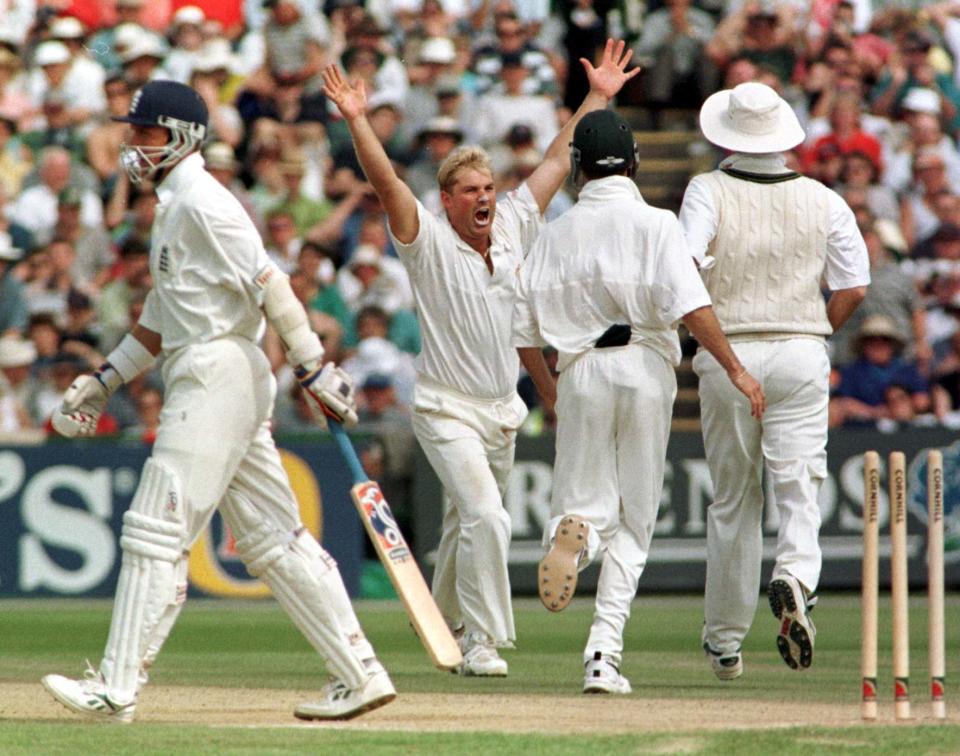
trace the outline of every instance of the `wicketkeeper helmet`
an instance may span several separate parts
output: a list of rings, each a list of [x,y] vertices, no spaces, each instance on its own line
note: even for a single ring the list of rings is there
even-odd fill
[[[113,120],[140,126],[158,126],[168,129],[170,136],[168,143],[159,147],[122,144],[121,149],[121,163],[133,183],[138,184],[145,178],[150,178],[159,170],[177,161],[196,149],[205,137],[208,120],[208,112],[204,101],[196,91],[187,85],[168,80],[156,80],[148,83],[134,94],[128,114]]]
[[[586,114],[576,126],[571,147],[571,159],[575,174],[578,169],[588,172],[592,176],[598,177],[625,173],[632,175],[637,159],[637,146],[630,128],[626,121],[618,114],[611,110],[597,110]]]

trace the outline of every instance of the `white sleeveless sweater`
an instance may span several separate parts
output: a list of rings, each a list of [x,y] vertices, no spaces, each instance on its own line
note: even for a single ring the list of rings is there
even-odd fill
[[[825,268],[829,222],[828,189],[819,182],[803,177],[776,183],[759,183],[730,176],[718,170],[704,176],[713,196],[719,219],[718,233],[708,247],[706,256],[715,258],[715,265],[704,270],[704,280],[723,330],[727,335],[746,334],[771,337],[798,336],[825,336],[832,333],[820,284]]]

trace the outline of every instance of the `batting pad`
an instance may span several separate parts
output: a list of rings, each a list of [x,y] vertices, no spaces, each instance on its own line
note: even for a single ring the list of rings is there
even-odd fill
[[[130,509],[124,516],[120,542],[123,554],[110,631],[101,670],[107,683],[107,695],[114,704],[123,705],[135,700],[146,655],[157,630],[172,611],[174,620],[183,600],[185,558],[182,547],[183,527],[179,522],[162,519],[158,516],[167,509],[179,507],[180,495],[177,478],[161,464],[150,458],[145,465]],[[173,624],[171,618],[162,634],[160,645]]]
[[[363,664],[364,653],[347,639],[350,629],[359,627],[334,561],[317,543],[308,532],[302,531],[294,537],[277,531],[265,522],[237,537],[236,548],[251,575],[262,579],[294,623],[325,661],[331,674],[352,688],[360,686],[368,677]]]

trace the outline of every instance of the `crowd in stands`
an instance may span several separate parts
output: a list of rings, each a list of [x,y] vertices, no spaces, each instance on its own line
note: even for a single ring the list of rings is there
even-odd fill
[[[618,104],[647,108],[659,128],[669,127],[670,113],[695,112],[710,93],[753,79],[771,85],[794,106],[808,140],[787,158],[789,165],[834,187],[852,207],[869,248],[874,282],[861,309],[831,341],[835,377],[831,424],[893,427],[960,422],[960,2],[899,0],[237,0],[0,0],[0,433],[49,428],[49,415],[75,376],[96,366],[136,320],[150,284],[150,232],[158,200],[150,185],[132,186],[117,164],[125,127],[109,117],[127,112],[139,86],[158,77],[189,83],[201,94],[210,112],[209,138],[203,150],[207,169],[239,199],[309,313],[331,359],[341,362],[359,386],[362,422],[385,440],[368,451],[367,464],[396,470],[408,465],[413,442],[408,419],[419,335],[409,281],[390,244],[384,213],[357,163],[347,130],[322,92],[321,69],[333,61],[368,85],[370,122],[404,178],[428,209],[441,211],[435,169],[458,143],[479,143],[488,149],[503,192],[522,182],[588,89],[577,58],[592,58],[608,34],[628,40],[643,71]],[[98,430],[149,442],[156,431],[163,386],[155,370],[116,392]],[[277,432],[315,429],[273,333],[263,341],[278,376]],[[526,429],[533,434],[550,429],[556,418],[536,407]],[[570,208],[575,189],[569,185],[549,206],[548,220]]]

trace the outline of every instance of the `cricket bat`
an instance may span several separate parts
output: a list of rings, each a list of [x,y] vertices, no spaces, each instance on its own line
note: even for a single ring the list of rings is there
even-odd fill
[[[369,480],[362,467],[352,443],[340,423],[328,418],[328,426],[354,478],[351,496],[365,527],[416,632],[435,665],[444,671],[453,669],[463,662],[462,653],[439,609],[380,489],[376,482]]]

